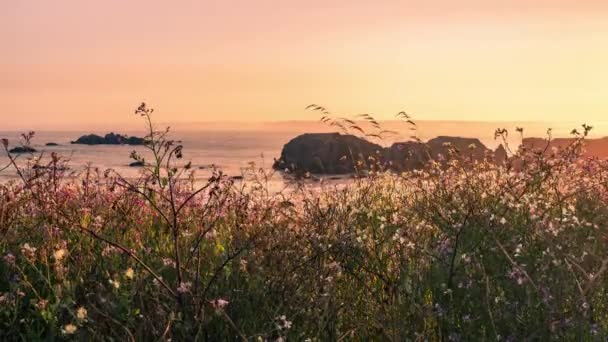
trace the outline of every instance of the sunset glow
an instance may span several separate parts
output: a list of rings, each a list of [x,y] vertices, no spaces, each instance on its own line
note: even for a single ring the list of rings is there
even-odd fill
[[[159,120],[180,122],[201,121],[268,121],[318,119],[302,109],[309,103],[322,103],[337,113],[354,114],[367,111],[387,120],[403,108],[426,120],[449,120],[604,121],[608,107],[608,1],[480,1],[316,1],[110,1],[96,2],[69,0],[0,2],[0,104],[3,117],[10,117],[9,129],[103,124],[108,121],[130,123],[128,115],[139,101],[149,101],[159,112]]]
[[[0,341],[525,341],[608,341],[608,0],[0,0]]]

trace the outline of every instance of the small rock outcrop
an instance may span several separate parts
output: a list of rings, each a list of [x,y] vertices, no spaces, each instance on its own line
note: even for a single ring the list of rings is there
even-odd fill
[[[93,134],[87,135],[82,136],[75,141],[70,142],[73,144],[98,145],[142,145],[146,142],[144,138],[134,137],[130,137],[123,135],[113,133],[109,133],[102,137],[98,135]]]
[[[34,153],[38,152],[37,151],[37,150],[29,146],[17,146],[19,147],[15,147],[9,150],[9,153],[14,154]]]
[[[215,164],[208,164],[206,165],[201,165],[198,167],[200,170],[204,170],[215,169],[219,167]]]
[[[144,167],[145,165],[146,164],[142,161],[134,161],[129,164],[130,167]]]
[[[60,145],[54,142],[49,142],[44,145],[50,147],[58,146]]]
[[[312,133],[298,136],[287,143],[283,148],[280,159],[275,161],[273,168],[281,170],[286,169],[290,171],[301,172],[307,172],[325,174],[344,174],[353,172],[356,169],[355,164],[359,162],[366,163],[369,157],[372,157],[382,153],[383,149],[381,146],[370,142],[364,139],[351,135],[344,135],[337,133]]]

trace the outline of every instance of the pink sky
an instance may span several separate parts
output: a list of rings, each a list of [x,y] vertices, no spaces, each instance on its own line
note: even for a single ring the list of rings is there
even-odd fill
[[[422,119],[476,120],[605,121],[608,96],[608,1],[462,1],[446,0],[424,1],[172,1],[108,0],[102,1],[66,0],[44,1],[0,1],[0,103],[4,128],[87,126],[106,123],[137,124],[129,114],[139,101],[145,100],[157,108],[160,121],[262,121],[318,118],[302,109],[309,103],[320,103],[341,114],[374,113],[381,118],[390,118],[404,108]]]

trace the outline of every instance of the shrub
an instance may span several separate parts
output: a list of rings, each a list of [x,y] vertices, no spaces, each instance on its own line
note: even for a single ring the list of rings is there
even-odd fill
[[[371,172],[368,177],[337,186],[326,185],[322,192],[306,186],[272,195],[264,185],[265,173],[254,169],[259,181],[237,186],[218,170],[204,183],[196,182],[189,163],[177,163],[183,147],[168,138],[169,130],[157,131],[152,122],[152,111],[143,104],[135,111],[148,123],[147,155],[131,154],[147,165],[139,178],[129,180],[112,170],[98,171],[91,166],[78,175],[68,177],[64,159],[54,154],[45,165],[42,156],[33,156],[23,167],[9,154],[10,167],[21,180],[0,184],[0,339],[5,340],[33,340],[59,337],[64,339],[123,340],[173,339],[178,340],[283,340],[391,340],[606,340],[608,327],[606,288],[608,220],[608,170],[606,161],[580,158],[588,126],[567,148],[553,152],[516,151],[507,165],[470,161],[455,152],[445,164],[433,161],[422,170],[401,173]],[[7,153],[9,141],[2,142]]]

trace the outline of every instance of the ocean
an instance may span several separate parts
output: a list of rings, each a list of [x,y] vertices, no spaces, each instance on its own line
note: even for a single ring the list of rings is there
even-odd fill
[[[183,154],[183,161],[191,161],[197,178],[205,180],[211,173],[211,164],[229,176],[243,176],[252,165],[270,172],[274,158],[279,158],[282,146],[297,135],[307,132],[321,132],[336,131],[333,127],[322,125],[317,122],[287,122],[249,125],[241,124],[237,128],[223,127],[210,129],[181,127],[171,133],[171,139],[180,140],[184,147]],[[524,127],[526,136],[544,137],[548,128],[552,128],[552,136],[557,137],[568,136],[570,130],[581,126],[573,123],[542,123],[492,122],[422,121],[417,123],[417,129],[413,132],[409,126],[399,122],[387,122],[383,124],[384,128],[398,132],[382,139],[373,141],[382,145],[389,145],[396,141],[406,140],[413,135],[425,140],[441,135],[446,135],[479,138],[487,147],[496,148],[500,142],[495,139],[494,132],[496,128],[506,128],[510,130],[509,141],[511,148],[516,148],[522,138],[515,131],[515,127]],[[93,133],[102,135],[109,132],[79,131],[38,131],[32,141],[33,147],[43,154],[43,158],[49,158],[52,151],[68,159],[70,170],[77,171],[84,169],[89,164],[101,170],[113,169],[126,177],[136,177],[141,170],[137,168],[129,167],[131,151],[135,150],[146,155],[143,146],[81,145],[70,144],[70,142],[85,134]],[[0,137],[9,139],[11,146],[19,145],[20,132],[0,132]],[[17,178],[15,170],[10,168],[0,172],[0,182]],[[592,132],[594,137],[601,136],[608,131],[608,123],[598,125]],[[130,135],[143,136],[143,131],[121,131],[117,128],[113,132]],[[280,173],[275,173],[272,180],[279,187],[285,181]],[[3,153],[0,157],[0,168],[8,163],[8,159]],[[21,165],[27,162],[27,155],[21,155],[18,160]],[[60,145],[52,147],[44,145],[52,141]]]

